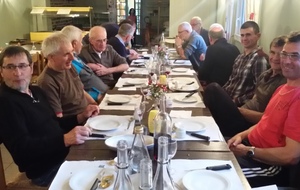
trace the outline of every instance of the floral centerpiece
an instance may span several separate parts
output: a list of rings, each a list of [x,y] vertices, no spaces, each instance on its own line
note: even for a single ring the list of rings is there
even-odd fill
[[[155,82],[149,81],[148,86],[149,84],[149,95],[151,98],[152,99],[158,100],[161,96],[163,93],[167,92],[167,85],[160,84],[159,82]]]
[[[161,57],[161,59],[166,57],[167,53],[166,48],[160,47],[157,54],[160,59]]]

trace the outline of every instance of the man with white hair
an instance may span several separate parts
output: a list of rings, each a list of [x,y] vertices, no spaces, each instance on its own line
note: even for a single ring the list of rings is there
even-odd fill
[[[90,44],[86,45],[83,47],[79,56],[85,63],[88,63],[88,66],[95,72],[98,77],[100,77],[105,84],[112,88],[114,87],[117,81],[113,79],[113,74],[126,71],[130,67],[127,63],[125,58],[121,57],[113,48],[111,45],[107,45],[107,34],[105,28],[99,26],[95,26],[90,30],[89,37]]]
[[[51,106],[55,112],[58,117],[68,116],[80,113],[87,107],[89,103],[95,103],[92,97],[85,92],[82,84],[78,75],[76,71],[72,66],[72,61],[74,58],[73,53],[73,49],[72,45],[67,36],[60,32],[57,32],[48,37],[43,41],[42,46],[42,50],[43,54],[48,60],[47,65],[39,77],[37,83],[39,87],[45,91]]]
[[[211,45],[209,41],[208,32],[207,30],[202,27],[202,19],[200,17],[196,16],[192,18],[190,22],[191,25],[193,29],[194,30],[200,35],[202,36],[207,46]]]
[[[88,65],[81,60],[78,56],[82,48],[82,30],[74,26],[70,25],[64,27],[61,31],[64,34],[68,37],[73,47],[73,50],[74,60],[72,60],[72,64],[73,66],[76,70],[80,78],[80,79],[84,86],[84,90],[96,101],[99,102],[101,99],[103,94],[108,90],[108,86],[105,84],[103,82],[93,71]]]
[[[203,63],[198,72],[198,76],[199,80],[205,81],[206,85],[212,82],[215,82],[222,86],[226,83],[230,76],[232,71],[232,67],[235,59],[240,53],[237,47],[227,42],[225,38],[225,34],[223,26],[217,23],[215,23],[210,26],[209,33],[209,41],[211,45],[207,49],[205,59]]]
[[[207,47],[203,39],[197,32],[192,29],[191,25],[187,22],[182,22],[178,27],[178,35],[175,40],[176,49],[181,58],[185,59],[189,59],[191,62],[195,71],[198,71],[200,66],[202,62],[203,61],[199,59],[200,56],[205,54],[206,52]]]

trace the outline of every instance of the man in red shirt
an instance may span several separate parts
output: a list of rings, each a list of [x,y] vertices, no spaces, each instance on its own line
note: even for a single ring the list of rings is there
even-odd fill
[[[279,87],[274,93],[259,123],[244,131],[236,135],[227,142],[229,146],[236,156],[242,168],[244,173],[252,187],[261,186],[271,184],[276,184],[279,186],[284,186],[288,185],[289,177],[286,166],[299,163],[300,155],[300,118],[298,115],[300,111],[300,31],[298,32],[293,32],[289,35],[281,53],[281,66],[283,75],[287,78],[287,83]]]

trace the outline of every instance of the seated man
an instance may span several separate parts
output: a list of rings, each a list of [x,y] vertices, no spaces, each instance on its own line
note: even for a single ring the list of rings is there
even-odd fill
[[[43,41],[42,46],[42,51],[44,55],[48,60],[47,66],[44,69],[40,76],[39,76],[37,84],[44,90],[53,109],[58,117],[68,116],[80,113],[84,110],[89,103],[96,104],[95,100],[88,94],[84,90],[83,85],[74,67],[72,67],[72,60],[74,59],[73,52],[73,48],[71,43],[67,36],[66,36],[60,32],[57,32],[48,37]]]
[[[194,30],[200,35],[201,35],[205,42],[207,46],[211,45],[210,42],[209,38],[208,31],[202,27],[202,19],[200,17],[196,16],[194,17],[190,20],[190,25],[191,25],[193,30]]]
[[[107,45],[107,40],[106,36],[107,36],[105,28],[98,26],[94,26],[90,31],[89,38],[90,44],[83,47],[79,56],[85,63],[88,63],[88,66],[101,78],[103,82],[111,88],[113,88],[117,81],[113,77],[113,73],[122,72],[126,71],[130,67],[127,63],[125,58],[121,57],[110,45]]]
[[[188,22],[184,22],[179,25],[178,30],[178,35],[175,40],[176,49],[181,58],[190,60],[195,71],[198,71],[201,65],[202,59],[200,62],[199,58],[200,56],[205,54],[207,48],[205,43],[203,39],[197,32],[193,31],[191,26]]]
[[[237,47],[227,42],[225,38],[225,32],[223,26],[217,23],[210,25],[209,34],[209,40],[211,45],[207,49],[205,59],[202,65],[199,69],[198,74],[199,81],[203,81],[207,84],[212,83],[210,82],[215,82],[222,86],[227,82],[232,71],[232,66],[236,58],[240,53]]]
[[[253,21],[248,21],[243,23],[240,30],[241,36],[241,42],[244,48],[244,52],[239,55],[235,60],[233,67],[232,73],[229,78],[229,79],[223,87],[225,91],[231,98],[237,106],[243,105],[246,101],[251,99],[253,97],[258,77],[265,71],[268,69],[268,63],[266,58],[266,54],[256,45],[260,37],[259,26]],[[215,93],[214,91],[206,89],[207,97]],[[211,105],[207,105],[208,107]]]
[[[274,93],[259,123],[244,131],[238,134],[228,141],[228,144],[230,148],[237,157],[239,163],[249,183],[253,187],[275,184],[279,186],[287,186],[289,181],[289,175],[287,175],[286,165],[298,164],[300,157],[300,118],[298,115],[300,111],[300,32],[294,32],[289,35],[281,53],[281,65],[283,76],[287,77],[287,83],[279,87]]]
[[[270,69],[261,74],[257,81],[254,95],[252,99],[245,102],[245,103],[242,107],[238,108],[229,95],[218,85],[209,85],[206,89],[204,93],[204,101],[210,110],[223,135],[227,137],[231,137],[242,131],[247,129],[258,122],[261,118],[264,111],[270,99],[277,87],[285,83],[286,83],[286,78],[282,74],[280,64],[280,52],[281,52],[286,39],[286,36],[280,36],[274,39],[273,39],[270,45],[269,60],[271,67]],[[215,92],[208,95],[211,92]]]
[[[69,39],[73,47],[74,51],[74,59],[72,63],[76,70],[80,78],[80,79],[84,86],[84,90],[96,101],[98,102],[102,99],[102,95],[108,90],[108,86],[105,84],[103,82],[92,70],[92,69],[79,58],[78,55],[80,53],[82,46],[82,31],[78,28],[74,26],[70,25],[64,27],[61,32],[66,35]]]
[[[38,86],[29,86],[33,69],[31,57],[28,51],[18,46],[9,46],[0,53],[0,70],[4,81],[0,87],[0,142],[3,142],[5,146],[13,157],[14,162],[18,165],[20,172],[25,172],[27,177],[35,184],[41,186],[48,186],[52,180],[68,153],[70,145],[82,144],[91,132],[87,127],[77,125],[82,124],[90,117],[99,113],[99,108],[95,105],[91,105],[82,113],[68,117],[57,118],[44,93]]]

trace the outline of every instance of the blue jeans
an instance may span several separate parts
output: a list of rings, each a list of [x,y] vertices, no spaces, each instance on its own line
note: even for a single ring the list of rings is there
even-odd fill
[[[61,164],[58,164],[41,176],[37,178],[33,179],[31,179],[32,183],[39,186],[45,187],[49,186],[50,182],[51,183],[55,176],[58,171],[59,168]]]

